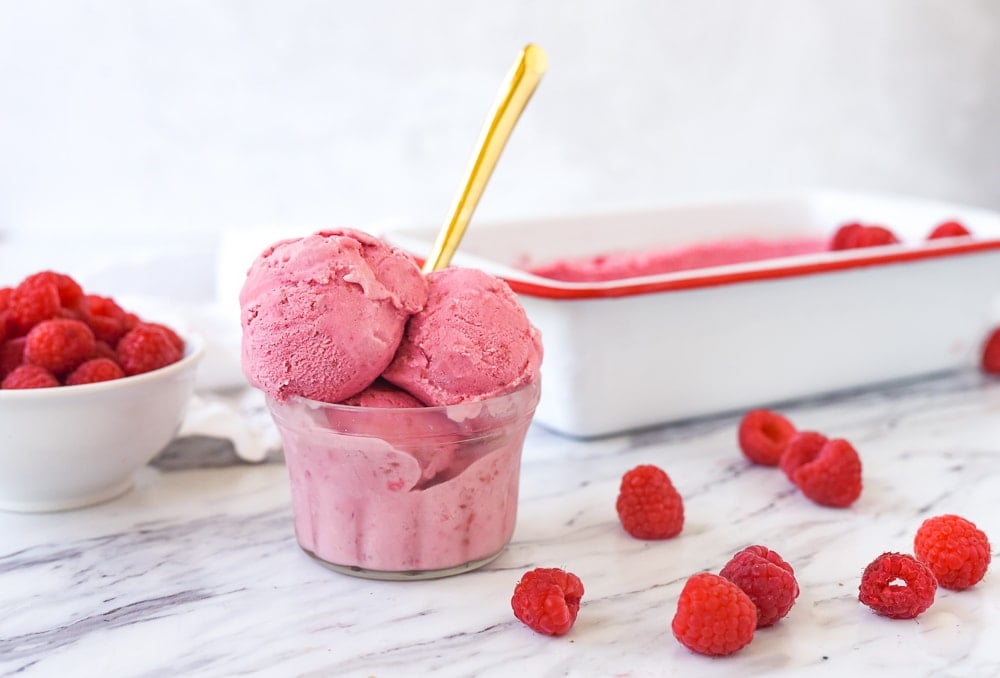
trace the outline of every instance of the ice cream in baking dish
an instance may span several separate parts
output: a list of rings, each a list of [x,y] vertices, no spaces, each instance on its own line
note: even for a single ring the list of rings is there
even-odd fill
[[[296,535],[302,548],[325,563],[350,573],[389,578],[437,576],[471,569],[495,557],[509,541],[515,525],[521,450],[539,395],[541,338],[506,283],[479,270],[451,268],[423,276],[411,257],[359,231],[337,230],[279,242],[265,250],[250,268],[240,296],[243,328],[242,366],[251,383],[264,391],[282,438],[291,483]]]
[[[735,264],[824,251],[829,248],[827,240],[820,238],[804,238],[773,240],[743,238],[739,239],[698,244],[689,246],[638,251],[613,252],[590,256],[557,260],[530,267],[529,272],[547,278],[569,282],[597,282],[676,272],[729,264]]]

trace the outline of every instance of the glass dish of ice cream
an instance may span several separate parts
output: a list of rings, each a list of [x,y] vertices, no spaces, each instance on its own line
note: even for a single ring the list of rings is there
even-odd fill
[[[512,393],[477,402],[439,407],[366,407],[322,403],[295,397],[283,403],[269,398],[268,405],[281,434],[291,486],[296,538],[302,549],[333,569],[350,574],[385,579],[429,578],[461,573],[484,565],[500,554],[511,538],[515,526],[522,445],[538,399],[538,382],[533,382]]]
[[[521,451],[540,393],[541,339],[508,284],[476,269],[446,268],[423,276],[412,257],[365,233],[343,229],[282,241],[265,250],[251,266],[241,294],[243,334],[242,365],[250,383],[263,391],[282,439],[291,485],[296,538],[304,551],[338,571],[365,577],[388,579],[434,578],[469,571],[494,559],[509,541],[515,526]]]

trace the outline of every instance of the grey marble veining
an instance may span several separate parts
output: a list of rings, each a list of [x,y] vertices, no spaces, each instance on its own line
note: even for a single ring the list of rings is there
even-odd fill
[[[539,428],[532,430],[525,450],[518,526],[509,549],[484,570],[438,581],[393,583],[365,581],[333,573],[310,560],[294,543],[285,470],[278,451],[258,466],[239,461],[228,441],[203,437],[180,438],[138,475],[135,489],[117,500],[75,512],[0,516],[0,675],[148,676],[181,675],[507,676],[788,675],[988,676],[1000,674],[1000,579],[993,571],[973,589],[959,593],[940,590],[935,604],[915,621],[894,621],[877,617],[855,599],[862,569],[885,550],[910,551],[916,526],[929,515],[955,511],[973,520],[997,542],[1000,537],[1000,383],[971,372],[787,405],[783,410],[799,427],[851,439],[863,458],[865,487],[861,499],[847,510],[820,508],[802,497],[778,470],[751,466],[736,448],[737,414],[588,442],[566,439]],[[715,660],[691,654],[671,637],[670,623],[683,582],[696,571],[718,571],[734,552],[753,542],[778,550],[795,568],[802,592],[788,617],[731,658]],[[686,524],[679,538],[656,543],[631,539],[619,527],[613,506],[621,473],[640,463],[657,463],[670,474],[685,500]],[[561,639],[538,636],[515,620],[508,604],[514,584],[525,570],[538,566],[563,566],[580,576],[587,590],[575,628]]]

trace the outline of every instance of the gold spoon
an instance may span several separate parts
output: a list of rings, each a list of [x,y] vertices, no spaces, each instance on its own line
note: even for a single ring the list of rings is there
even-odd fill
[[[425,274],[448,266],[462,238],[489,179],[515,125],[535,90],[547,66],[547,56],[542,48],[532,43],[523,48],[501,87],[498,97],[482,130],[471,161],[468,167],[466,179],[454,200],[447,219],[439,232],[431,254],[426,261],[422,269]]]

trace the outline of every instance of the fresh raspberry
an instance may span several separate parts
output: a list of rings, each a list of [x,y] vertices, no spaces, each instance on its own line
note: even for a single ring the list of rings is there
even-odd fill
[[[558,568],[537,568],[525,573],[515,587],[511,602],[515,617],[538,633],[556,636],[563,635],[571,629],[577,617],[584,589],[581,581],[576,575]]]
[[[934,575],[928,567],[909,555],[887,552],[878,557],[865,568],[859,589],[859,600],[881,615],[896,619],[912,619],[927,609],[934,601],[937,585]]]
[[[117,363],[117,353],[106,341],[97,340],[95,343],[95,347],[90,357],[91,359],[98,358],[106,358]]]
[[[59,313],[61,306],[58,288],[55,282],[48,278],[37,278],[29,277],[20,283],[12,292],[9,306],[10,316],[16,326],[24,333],[28,331],[38,323],[56,317]]]
[[[689,578],[681,592],[672,625],[673,634],[682,645],[697,653],[715,656],[725,656],[740,650],[752,640],[757,623],[757,609],[750,597],[737,585],[721,576],[709,573],[700,573]]]
[[[990,545],[986,535],[971,522],[957,515],[948,514],[926,519],[917,531],[914,543],[914,553],[919,560],[927,565],[943,588],[954,590],[964,590],[979,582],[985,574],[991,559]]]
[[[681,532],[684,520],[684,512],[682,498],[665,472],[654,465],[641,465],[624,474],[621,481],[620,490],[616,503],[616,509],[623,528],[632,536],[641,539],[664,539],[673,537]]]
[[[765,409],[757,409],[749,412],[742,418],[738,431],[739,445],[745,456],[755,463],[770,466],[777,466],[789,440],[796,432],[794,425],[781,414]]]
[[[112,360],[105,358],[94,358],[82,363],[66,377],[65,385],[69,386],[108,381],[123,378],[125,374],[119,365]]]
[[[135,375],[158,369],[178,361],[181,357],[181,352],[173,343],[167,334],[159,328],[139,325],[125,334],[118,343],[116,350],[119,363],[127,376]]]
[[[6,311],[0,311],[0,345],[6,340],[8,315],[10,314]]]
[[[757,629],[773,625],[788,613],[799,593],[799,587],[795,578],[793,568],[775,552],[759,545],[752,545],[737,553],[720,571],[720,576],[733,582],[743,590],[754,603],[757,609]]]
[[[808,498],[820,505],[841,508],[849,506],[860,496],[862,488],[862,468],[860,459],[856,451],[850,443],[843,439],[830,439],[823,446],[816,457],[798,467],[793,473],[793,481]]]
[[[179,351],[183,353],[185,347],[183,339],[171,328],[163,324],[151,322],[143,322],[139,321],[135,326],[145,326],[157,328],[164,332]]]
[[[87,294],[83,299],[79,307],[84,320],[91,328],[96,338],[104,341],[114,348],[126,331],[126,313],[112,298]]]
[[[95,340],[92,332],[86,324],[77,320],[55,319],[41,322],[28,333],[24,356],[25,362],[43,367],[58,376],[71,371],[90,357],[95,347]]]
[[[17,367],[6,376],[0,384],[1,389],[28,389],[56,387],[61,385],[53,374],[44,368],[36,365],[25,364]]]
[[[14,288],[8,287],[2,287],[0,290],[0,312],[8,310],[11,296]]]
[[[831,241],[830,246],[830,250],[839,250],[850,249],[857,233],[864,227],[861,223],[852,222],[840,226],[835,232]]]
[[[19,337],[5,342],[0,353],[0,379],[5,377],[16,368],[24,363],[24,350],[26,342],[26,337]]]
[[[858,233],[853,243],[853,248],[858,248],[897,244],[899,240],[892,231],[883,226],[868,226]]]
[[[961,223],[957,221],[946,221],[935,227],[928,236],[928,239],[935,239],[953,237],[968,236],[972,233]]]
[[[850,223],[842,226],[836,231],[831,242],[831,249],[836,250],[853,249],[899,243],[898,239],[893,232],[884,227],[875,225],[866,225],[858,223]]]
[[[82,289],[78,283],[68,275],[51,271],[43,271],[29,276],[24,281],[41,281],[48,282],[56,286],[59,296],[61,305],[66,308],[73,308],[79,304],[84,295]]]
[[[828,439],[825,435],[813,431],[803,431],[795,433],[788,442],[780,460],[780,467],[790,481],[794,482],[794,472],[802,465],[815,459]]]
[[[1000,327],[998,327],[990,333],[985,342],[982,350],[981,367],[984,372],[996,375],[1000,375]]]

